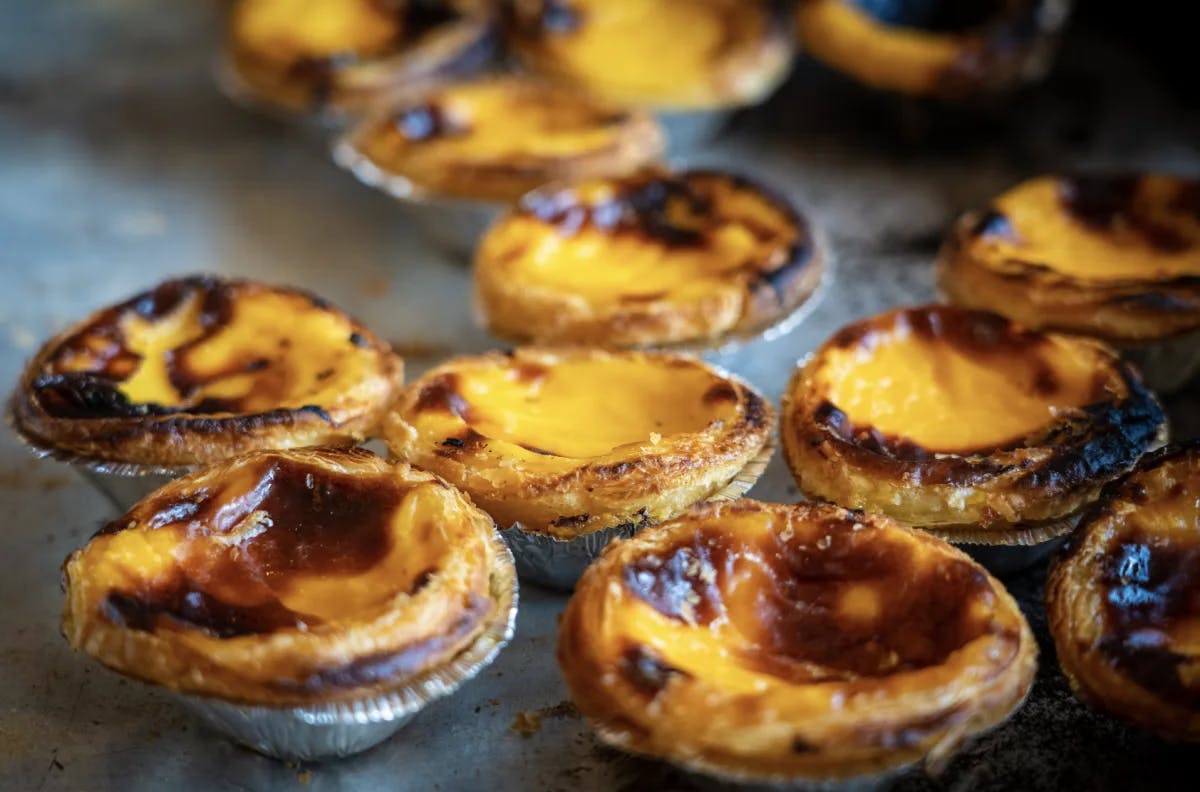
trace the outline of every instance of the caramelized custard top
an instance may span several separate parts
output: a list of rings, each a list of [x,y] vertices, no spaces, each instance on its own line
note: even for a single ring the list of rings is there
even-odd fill
[[[982,216],[970,243],[986,260],[1015,260],[1078,279],[1105,282],[1159,282],[1182,278],[1200,278],[1200,182],[1161,175],[1081,175],[1061,177],[1040,177],[1018,185],[997,198],[988,212]]]
[[[39,404],[51,417],[79,419],[168,415],[174,413],[209,414],[256,414],[282,410],[307,410],[335,424],[344,418],[336,408],[349,388],[380,373],[382,346],[359,325],[323,301],[302,292],[245,282],[199,277],[165,282],[156,288],[96,314],[62,338],[43,356],[41,370],[31,384]]]
[[[818,351],[810,384],[827,399],[817,417],[843,435],[869,435],[873,443],[889,449],[963,454],[1019,445],[1032,436],[1039,436],[1062,416],[1106,398],[1106,389],[1120,379],[1112,364],[1090,344],[1021,329],[997,315],[953,308],[933,306],[892,312],[844,328]]]
[[[586,459],[602,456],[628,444],[654,443],[669,435],[698,432],[719,421],[732,421],[753,407],[742,400],[754,401],[760,417],[763,406],[752,393],[741,394],[728,381],[697,362],[685,358],[561,353],[551,352],[536,358],[490,356],[465,360],[414,385],[419,388],[409,419],[427,443],[446,446],[446,454],[477,442],[498,441],[523,451],[520,456]]]
[[[520,0],[515,4],[520,40],[539,51],[539,66],[586,87],[592,92],[621,101],[655,105],[704,104],[713,88],[713,70],[750,43],[766,43],[774,23],[768,3],[743,0],[627,0],[617,3],[600,0]]]
[[[481,256],[502,261],[515,277],[535,288],[574,295],[598,307],[665,300],[695,301],[731,283],[740,283],[751,289],[761,284],[782,292],[782,284],[810,261],[813,248],[806,223],[786,201],[739,177],[715,172],[694,171],[668,175],[652,172],[615,180],[601,180],[539,190],[524,197],[517,210],[494,228],[481,246]]]
[[[374,0],[237,0],[232,13],[232,31],[239,44],[251,51],[284,62],[370,56],[384,53],[394,48],[403,33],[402,2],[387,3]]]
[[[630,644],[620,670],[635,687],[654,694],[674,673],[700,677],[726,691],[756,691],[760,674],[791,684],[874,679],[940,665],[955,652],[980,637],[996,636],[1014,653],[1020,638],[996,618],[997,599],[987,574],[970,560],[932,548],[906,533],[831,507],[768,510],[736,505],[686,531],[672,529],[669,542],[660,541],[628,562],[620,572],[625,594],[639,604],[621,617]]]
[[[104,618],[118,626],[141,631],[196,631],[221,639],[291,630],[305,631],[377,615],[399,594],[415,595],[433,577],[453,549],[442,526],[449,509],[446,486],[432,478],[409,482],[365,452],[340,452],[359,470],[319,464],[269,451],[233,462],[219,480],[202,486],[171,487],[154,494],[103,528],[82,553],[91,585],[108,590],[101,607]]]
[[[1111,519],[1100,538],[1104,555],[1099,582],[1103,592],[1106,626],[1099,648],[1118,669],[1146,688],[1200,711],[1200,597],[1200,446],[1194,446],[1166,457],[1129,477],[1105,508]]]

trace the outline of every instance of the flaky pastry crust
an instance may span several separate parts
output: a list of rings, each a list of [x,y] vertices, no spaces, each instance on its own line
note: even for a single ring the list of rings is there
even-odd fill
[[[1002,3],[979,0],[950,0],[919,4],[923,15],[907,19],[893,20],[876,15],[851,0],[799,0],[796,23],[803,51],[873,88],[913,95],[955,100],[1011,89],[1043,75],[1069,5],[1068,0],[1024,0]]]
[[[487,76],[446,83],[363,121],[340,145],[338,160],[355,164],[360,157],[383,175],[374,181],[390,181],[389,191],[412,199],[446,197],[509,202],[548,182],[625,175],[660,157],[664,141],[657,122],[644,112],[624,108],[526,76]]]
[[[522,529],[563,539],[622,525],[644,525],[674,516],[725,488],[767,446],[775,416],[769,404],[747,384],[690,357],[648,352],[612,352],[584,349],[526,348],[511,352],[453,359],[412,382],[385,423],[384,434],[392,453],[412,464],[434,472],[466,492],[505,529],[517,523]]]
[[[803,492],[848,507],[880,512],[920,527],[936,528],[949,534],[1019,538],[1025,532],[1052,521],[1069,530],[1071,518],[1097,497],[1102,486],[1131,468],[1143,453],[1163,442],[1166,421],[1161,406],[1129,365],[1103,344],[1091,340],[1027,330],[994,314],[940,305],[889,312],[845,327],[796,370],[785,392],[781,430],[784,455]],[[878,427],[830,397],[834,389],[854,396],[883,420],[904,413],[912,427]],[[931,437],[964,438],[958,445],[926,445],[911,436],[918,422]],[[891,345],[898,352],[886,375],[866,368]]]
[[[529,68],[579,89],[623,103],[663,110],[694,110],[754,104],[766,97],[786,76],[795,48],[782,17],[781,5],[773,0],[636,0],[614,3],[603,0],[515,0],[506,35],[514,54]]]
[[[677,173],[647,171],[624,178],[546,187],[528,194],[483,237],[476,254],[474,275],[477,301],[493,334],[520,343],[565,343],[617,347],[651,346],[684,342],[711,342],[726,336],[754,334],[796,310],[813,295],[822,277],[825,260],[808,224],[791,203],[745,178],[721,172],[696,170]]]
[[[1046,606],[1060,664],[1078,695],[1090,704],[1171,739],[1200,741],[1200,512],[1200,444],[1194,442],[1149,456],[1131,475],[1109,487],[1060,554],[1050,572],[1046,589]]]
[[[463,7],[459,16],[432,11],[428,3],[395,0],[236,0],[231,6],[226,37],[226,60],[236,84],[234,91],[270,108],[286,112],[311,112],[358,113],[432,85],[439,80],[482,65],[496,46],[496,32],[490,15]]]
[[[496,606],[489,594],[490,567],[495,550],[493,523],[464,496],[430,474],[387,462],[363,450],[306,449],[258,452],[221,463],[166,485],[106,526],[64,564],[64,634],[71,645],[121,673],[179,691],[248,704],[279,706],[358,699],[391,688],[455,656],[481,632]]]
[[[254,449],[355,444],[370,435],[400,389],[404,364],[380,338],[323,300],[300,290],[204,276],[166,281],[155,288],[97,312],[47,342],[27,366],[9,404],[14,428],[38,450],[80,460],[173,468],[212,462]]]
[[[968,213],[956,224],[939,257],[938,284],[947,298],[956,304],[995,311],[1031,327],[1093,336],[1121,346],[1144,344],[1200,330],[1200,181],[1157,175],[1106,175],[1041,176],[1023,183],[997,197],[986,210]]]
[[[560,621],[557,659],[573,699],[605,740],[622,748],[735,780],[789,782],[874,775],[924,758],[941,762],[971,736],[1005,720],[1027,695],[1036,666],[1036,645],[1026,621],[1005,589],[974,561],[945,543],[880,516],[853,513],[825,504],[776,505],[742,500],[702,506],[629,540],[614,541],[582,577]]]

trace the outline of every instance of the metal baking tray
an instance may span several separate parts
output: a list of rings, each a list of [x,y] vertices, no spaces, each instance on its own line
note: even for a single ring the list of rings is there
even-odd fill
[[[208,73],[218,32],[215,3],[118,0],[96,3],[9,3],[0,42],[0,382],[12,383],[36,344],[70,320],[171,274],[212,270],[304,286],[349,309],[400,346],[413,376],[450,353],[481,351],[493,344],[471,319],[465,268],[440,257],[387,197],[364,188],[334,166],[313,133],[245,113],[220,97]],[[690,789],[694,783],[652,762],[630,759],[599,746],[570,705],[553,660],[555,622],[565,596],[524,585],[516,637],[495,663],[456,694],[429,707],[397,738],[350,760],[309,766],[287,765],[230,744],[178,709],[167,697],[110,673],[69,651],[59,633],[59,564],[111,513],[109,504],[83,481],[52,461],[34,461],[7,432],[0,436],[0,603],[0,790],[436,789],[591,790]],[[821,306],[796,331],[718,358],[776,400],[794,361],[846,322],[894,305],[932,300],[930,259],[951,216],[1027,174],[1079,165],[1116,165],[1200,172],[1200,122],[1133,59],[1105,41],[1082,35],[1069,39],[1061,66],[1047,86],[966,131],[920,109],[867,96],[807,64],[770,104],[735,118],[725,138],[689,157],[689,164],[729,166],[759,177],[809,208],[839,257],[839,277]],[[1074,699],[1055,663],[1040,602],[1043,568],[1007,579],[1042,644],[1041,668],[1030,700],[1009,723],[962,753],[938,779],[908,775],[898,789],[1194,789],[1195,748],[1168,745],[1086,708]],[[1171,401],[1176,436],[1200,435],[1200,393],[1193,389]],[[797,495],[778,456],[751,495],[767,500],[792,500]]]

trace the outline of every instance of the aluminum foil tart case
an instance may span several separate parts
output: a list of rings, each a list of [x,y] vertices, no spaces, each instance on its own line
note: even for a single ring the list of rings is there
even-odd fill
[[[638,524],[631,523],[591,532],[568,540],[561,540],[548,535],[524,530],[519,523],[500,531],[512,550],[518,574],[523,580],[558,591],[571,591],[588,565],[599,556],[607,545],[615,539],[630,537],[654,523],[648,521]],[[756,456],[724,487],[707,500],[737,500],[751,489],[765,470],[775,451],[776,443],[772,437]]]
[[[311,761],[339,758],[362,752],[388,739],[414,718],[428,704],[451,693],[491,663],[513,635],[518,603],[518,586],[512,553],[498,535],[492,534],[496,552],[490,579],[490,593],[497,605],[495,614],[477,639],[449,662],[427,671],[390,692],[366,699],[292,708],[245,706],[214,698],[177,693],[172,695],[185,707],[218,732],[255,751],[278,759]]]
[[[17,427],[10,402],[5,414],[5,420],[12,433],[38,459],[51,459],[68,464],[114,506],[118,513],[123,513],[150,493],[169,482],[194,471],[196,467],[164,467],[90,459],[62,450],[40,445],[26,435]]]

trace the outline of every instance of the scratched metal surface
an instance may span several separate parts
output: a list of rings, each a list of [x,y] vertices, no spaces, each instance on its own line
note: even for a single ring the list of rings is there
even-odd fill
[[[463,268],[429,249],[395,206],[334,169],[315,135],[243,113],[217,95],[207,74],[217,27],[213,2],[98,0],[1,1],[0,49],[0,383],[11,383],[36,343],[74,317],[174,273],[214,271],[295,283],[329,296],[408,349],[414,373],[450,351],[485,350],[490,341],[469,318]],[[110,512],[102,499],[57,464],[31,461],[5,432],[0,447],[0,790],[422,789],[690,789],[690,781],[652,763],[627,759],[600,748],[569,709],[551,654],[562,597],[525,587],[516,639],[491,668],[452,698],[433,705],[394,740],[359,758],[299,768],[263,758],[210,734],[154,692],[116,677],[68,651],[59,634],[59,564]],[[791,336],[745,349],[721,361],[777,397],[792,362],[842,323],[891,305],[930,299],[930,261],[940,231],[955,211],[1038,169],[1106,163],[1200,171],[1200,119],[1160,89],[1141,67],[1097,39],[1073,39],[1056,78],[971,142],[938,143],[940,125],[861,101],[838,80],[809,65],[770,105],[736,121],[729,135],[692,161],[732,165],[763,177],[804,204],[827,229],[839,259],[838,282],[821,308]],[[1070,696],[1048,646],[1040,604],[1041,570],[1009,581],[1043,641],[1043,667],[1029,703],[1010,723],[963,754],[938,780],[915,776],[899,782],[903,789],[1187,788],[1179,774],[1187,753],[1087,711]],[[794,497],[778,458],[753,494],[767,500]],[[1195,391],[1173,402],[1177,433],[1198,434]],[[519,713],[541,714],[541,727],[524,737],[509,727]],[[934,138],[913,144],[901,128]]]

